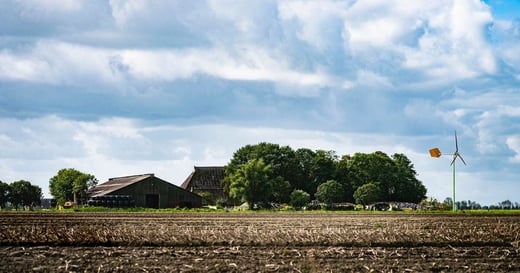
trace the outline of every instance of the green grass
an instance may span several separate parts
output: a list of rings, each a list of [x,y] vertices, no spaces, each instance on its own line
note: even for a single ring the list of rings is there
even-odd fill
[[[290,213],[313,214],[459,214],[482,215],[520,215],[520,210],[469,210],[453,212],[450,210],[445,211],[441,210],[413,210],[391,211],[378,211],[356,210],[312,210],[311,211],[282,209],[280,210],[270,210],[266,209],[249,211],[251,210],[228,210],[214,207],[212,208],[195,208],[191,209],[183,208],[177,208],[155,209],[138,207],[132,208],[119,208],[97,207],[79,207],[59,210],[55,209],[45,210],[47,209],[35,209],[31,211],[44,212],[48,211],[51,212],[153,212],[164,213],[187,212],[220,212],[243,213]],[[21,210],[1,210],[2,211],[25,212]]]
[[[376,223],[375,225],[374,223],[374,228],[377,229],[385,228],[383,227],[385,226],[381,223]]]
[[[509,214],[520,214],[520,210],[516,209],[512,210],[468,210],[461,212],[463,211],[457,211],[457,213],[477,214]]]
[[[137,207],[129,208],[119,208],[97,207],[77,207],[79,208],[60,209],[62,210],[52,209],[48,211],[55,212],[148,212],[163,213],[186,212],[206,212],[223,211],[225,210],[220,210],[208,208],[194,208],[190,209],[186,208],[172,208],[158,209]]]

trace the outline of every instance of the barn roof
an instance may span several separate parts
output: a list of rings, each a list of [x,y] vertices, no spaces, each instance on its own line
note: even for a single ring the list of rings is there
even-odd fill
[[[150,177],[154,177],[153,173],[149,174],[145,174],[128,176],[111,178],[110,177],[108,181],[98,185],[89,192],[92,197],[105,195],[133,184],[144,180]]]
[[[220,189],[222,188],[220,183],[225,175],[223,166],[194,166],[194,170],[186,179],[182,184],[181,187],[188,190],[191,188],[200,189]]]

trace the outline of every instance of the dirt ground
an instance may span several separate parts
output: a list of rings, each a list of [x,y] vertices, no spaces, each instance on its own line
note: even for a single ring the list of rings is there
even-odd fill
[[[0,248],[1,265],[0,272],[520,272],[520,256],[517,250],[512,247],[418,247],[291,247],[173,247],[60,247],[44,246],[22,247],[10,246]]]
[[[0,272],[231,272],[520,272],[520,215],[408,214],[276,213],[0,213]]]

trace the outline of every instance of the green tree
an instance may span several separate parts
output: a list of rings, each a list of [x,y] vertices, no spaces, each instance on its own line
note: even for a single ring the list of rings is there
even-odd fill
[[[85,202],[87,197],[87,191],[96,186],[98,181],[93,175],[83,173],[75,169],[71,168],[65,168],[67,169],[62,169],[54,176],[49,180],[49,186],[51,195],[56,199],[59,205],[63,205],[67,201],[73,201],[76,203],[80,204]]]
[[[351,180],[352,190],[354,192],[360,187],[368,183],[373,183],[377,185],[381,191],[380,194],[380,201],[393,201],[412,202],[417,203],[425,197],[426,193],[426,189],[422,183],[416,177],[416,173],[410,160],[402,154],[395,154],[392,158],[382,152],[379,151],[374,153],[368,154],[357,153],[348,160],[347,166],[349,179]]]
[[[30,206],[32,207],[41,203],[42,194],[42,190],[39,186],[33,185],[28,181],[23,180],[19,180],[10,184],[10,190],[9,199],[12,205],[17,208],[23,206]]]
[[[507,200],[500,202],[499,205],[502,209],[511,209],[512,207],[512,202],[510,200]]]
[[[270,165],[269,180],[273,181],[273,186],[275,189],[272,196],[270,197],[271,201],[282,202],[288,202],[290,193],[299,183],[299,167],[295,152],[288,146],[281,146],[277,144],[267,143],[263,142],[256,145],[247,145],[237,150],[234,154],[230,162],[225,168],[226,176],[222,182],[223,191],[230,196],[230,191],[231,177],[237,172],[240,167],[254,159],[257,160],[262,159],[265,165]]]
[[[379,187],[374,183],[368,183],[360,187],[355,191],[354,196],[356,203],[364,205],[370,204],[375,202],[380,201],[380,195],[381,191]]]
[[[369,154],[364,154],[356,153],[349,162],[350,167],[354,192],[362,185],[372,182],[379,186],[381,192],[380,194],[381,200],[388,201],[395,201],[397,178],[397,169],[393,160],[384,153],[379,151]]]
[[[397,154],[397,153],[392,156],[392,158],[397,168],[397,179],[395,196],[393,201],[397,201],[418,203],[426,197],[426,193],[427,191],[424,185],[416,178],[417,174],[411,161],[403,154]]]
[[[229,193],[231,198],[237,199],[243,201],[248,202],[249,209],[253,209],[256,204],[263,203],[267,203],[269,198],[272,194],[272,184],[270,178],[270,166],[265,164],[262,159],[252,159],[247,163],[240,166],[232,175],[229,180]]]
[[[344,201],[344,190],[341,184],[335,180],[328,180],[328,181],[318,186],[315,196],[319,201],[325,203],[329,205],[333,203]]]
[[[290,196],[290,203],[293,207],[298,209],[303,207],[307,205],[310,201],[310,194],[302,190],[297,189],[293,191]]]
[[[349,167],[348,165],[351,158],[350,155],[343,155],[340,160],[336,163],[336,180],[341,184],[342,184],[345,194],[344,193],[345,199],[345,201],[349,202],[354,203],[355,201],[353,197],[353,193],[352,189],[351,180],[349,174]]]
[[[271,180],[272,191],[271,189],[272,195],[270,199],[269,197],[269,201],[272,201],[278,203],[286,203],[290,201],[289,196],[290,198],[289,194],[291,191],[291,186],[289,182],[282,177],[278,176],[273,180],[269,179]]]
[[[404,154],[395,154],[391,157],[380,151],[368,154],[357,153],[352,156],[346,155],[339,159],[335,152],[322,150],[313,151],[309,149],[303,148],[293,151],[290,147],[269,143],[260,143],[256,145],[246,145],[235,152],[232,159],[225,169],[226,176],[222,183],[224,191],[230,197],[230,189],[231,179],[241,166],[253,159],[262,159],[265,164],[270,166],[269,178],[273,187],[272,194],[268,200],[283,203],[290,201],[290,193],[296,189],[301,189],[310,194],[315,199],[318,186],[329,180],[334,180],[340,183],[343,189],[342,201],[354,202],[354,192],[360,187],[371,182],[377,185],[380,190],[380,201],[397,201],[417,203],[426,196],[426,187],[416,178],[417,174],[411,161]]]
[[[9,201],[10,185],[1,181],[0,182],[0,208],[5,207],[6,207],[7,202]]]
[[[89,174],[81,173],[73,182],[73,188],[74,202],[77,203],[81,204],[86,203],[88,196],[87,192],[91,189],[97,185],[98,181],[93,175]]]
[[[300,148],[295,151],[296,159],[298,165],[297,172],[297,176],[296,183],[293,184],[294,189],[301,189],[309,193],[315,193],[317,186],[312,186],[313,184],[312,170],[314,165],[314,158],[316,154],[315,152],[309,149],[305,148]]]
[[[449,208],[452,208],[453,204],[453,199],[450,197],[446,197],[444,201],[443,200],[443,205],[444,205]],[[425,197],[424,199],[426,199]]]
[[[335,152],[333,151],[317,150],[313,159],[313,164],[311,168],[311,182],[308,186],[309,193],[313,196],[316,192],[318,186],[330,180],[335,180],[336,169],[336,165],[337,157]]]

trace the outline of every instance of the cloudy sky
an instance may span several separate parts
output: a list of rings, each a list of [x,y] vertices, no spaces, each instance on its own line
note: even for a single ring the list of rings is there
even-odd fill
[[[94,175],[102,182],[111,177],[152,173],[179,186],[195,166],[225,165],[239,147],[264,141],[299,148],[335,150],[339,155],[379,151],[406,154],[412,161],[430,196],[443,200],[452,194],[451,157],[431,158],[427,150],[438,146],[446,155],[454,151],[454,130],[458,133],[460,151],[468,165],[457,164],[457,199],[474,200],[482,204],[495,204],[503,200],[520,201],[520,1],[493,0],[423,1],[412,0],[278,1],[230,1],[226,0],[188,1],[100,1],[50,0],[32,1],[4,0],[0,13],[0,181],[9,182],[24,179],[40,186],[48,197],[48,180],[62,168],[74,168]]]

